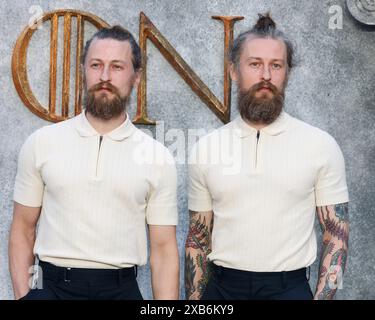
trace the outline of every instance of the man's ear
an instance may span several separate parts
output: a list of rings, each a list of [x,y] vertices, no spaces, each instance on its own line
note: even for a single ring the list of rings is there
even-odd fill
[[[238,82],[238,71],[236,67],[232,62],[230,65],[230,76],[232,80],[233,81]]]
[[[142,74],[142,70],[143,72],[142,68],[140,68],[135,72],[134,79],[134,86],[138,86],[140,82]]]

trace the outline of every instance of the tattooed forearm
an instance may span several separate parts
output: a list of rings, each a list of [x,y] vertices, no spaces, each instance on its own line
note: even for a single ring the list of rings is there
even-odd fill
[[[213,225],[213,213],[209,212],[203,213],[191,212],[190,219],[189,229],[186,241],[185,250],[186,248],[185,265],[185,288],[186,298],[193,299],[199,299],[201,296],[207,284],[210,274],[210,267],[206,257],[211,251],[211,236]]]
[[[323,278],[326,274],[327,270],[326,266],[325,266],[322,264],[325,260],[327,256],[332,254],[333,252],[334,247],[334,243],[332,243],[328,241],[324,241],[323,244],[322,256],[321,256],[319,268],[319,283],[321,282]]]
[[[348,203],[344,203],[331,206],[318,207],[317,211],[320,223],[322,227],[323,235],[323,247],[319,270],[319,278],[315,295],[315,299],[332,299],[338,288],[341,285],[342,277],[346,264],[348,247],[349,231],[349,226]]]
[[[190,254],[191,253],[187,253],[185,260],[185,292],[186,298],[190,297],[196,290],[196,288],[194,284],[194,279],[196,275],[195,267],[194,265],[194,261]]]
[[[346,263],[347,255],[347,250],[340,249],[334,253],[331,260],[330,269],[323,277],[325,281],[324,287],[323,287],[322,291],[318,294],[317,299],[322,300],[331,300],[336,292],[339,286],[341,281],[342,281],[343,269]]]

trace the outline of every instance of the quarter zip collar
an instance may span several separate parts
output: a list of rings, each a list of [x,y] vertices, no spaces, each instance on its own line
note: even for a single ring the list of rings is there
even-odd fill
[[[235,120],[237,126],[239,130],[235,130],[241,138],[243,138],[251,135],[255,135],[259,132],[261,133],[265,133],[272,136],[278,135],[284,132],[288,127],[288,123],[291,117],[291,116],[284,111],[282,111],[278,118],[274,122],[267,126],[259,130],[252,127],[243,120],[241,116],[238,116]]]
[[[103,135],[102,136],[107,137],[115,141],[121,141],[130,136],[134,131],[135,127],[130,120],[128,113],[126,119],[119,127],[118,127],[110,132]],[[75,127],[80,136],[85,137],[100,136],[100,135],[92,126],[87,119],[85,113],[85,109],[79,115],[75,117]]]

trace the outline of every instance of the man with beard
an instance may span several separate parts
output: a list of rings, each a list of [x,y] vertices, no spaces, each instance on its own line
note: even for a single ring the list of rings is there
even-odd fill
[[[136,279],[137,266],[147,264],[147,244],[146,223],[148,227],[150,246],[150,261],[154,299],[178,299],[179,264],[176,237],[177,211],[176,188],[176,170],[173,158],[166,148],[133,125],[126,111],[132,88],[140,82],[141,54],[136,41],[128,31],[118,26],[110,28],[99,30],[86,44],[82,60],[85,83],[85,110],[79,115],[66,121],[39,129],[27,139],[20,152],[14,195],[14,215],[10,236],[9,253],[10,269],[16,298],[35,299],[142,299]],[[39,260],[37,288],[29,289],[30,270],[36,256]]]
[[[203,138],[196,144],[191,153],[189,163],[189,198],[190,224],[186,244],[185,277],[186,297],[190,299],[314,299],[331,299],[340,285],[346,261],[348,246],[348,197],[343,156],[335,140],[327,133],[290,116],[283,109],[285,87],[293,64],[293,46],[286,36],[278,30],[269,15],[261,16],[252,30],[240,34],[234,42],[231,54],[231,78],[238,83],[238,106],[240,117]],[[316,211],[323,230],[322,253],[320,261],[319,280],[314,297],[308,282],[309,266],[316,260],[317,246],[314,225]]]

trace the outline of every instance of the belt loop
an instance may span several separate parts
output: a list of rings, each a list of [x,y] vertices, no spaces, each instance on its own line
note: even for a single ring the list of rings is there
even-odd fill
[[[64,268],[64,282],[70,283],[70,281],[71,281],[69,276],[71,268]]]
[[[307,281],[311,280],[310,279],[310,273],[311,269],[309,265],[306,269],[307,273]]]
[[[135,276],[137,279],[137,272],[138,274],[137,269],[137,265],[134,266],[135,272]]]

